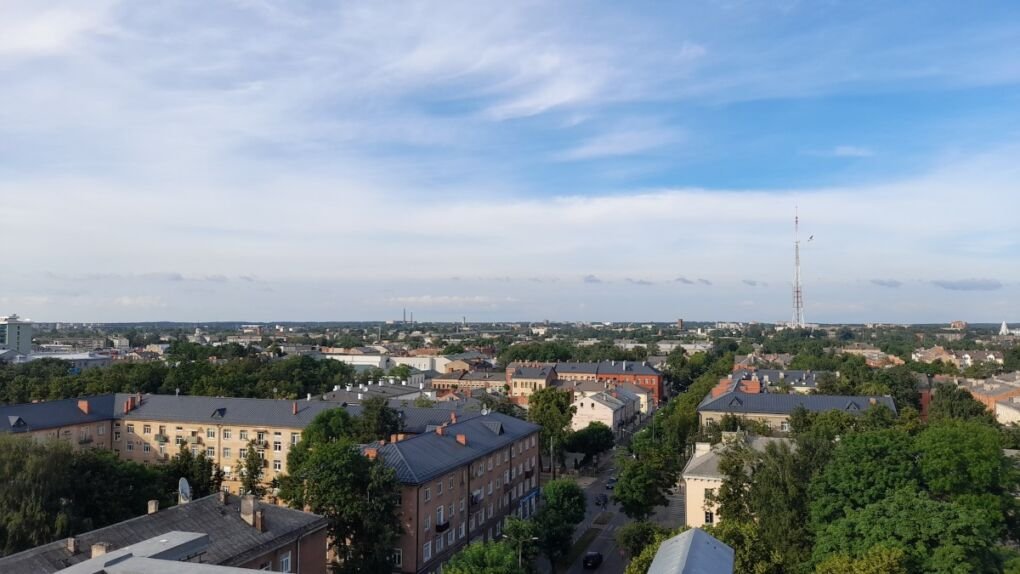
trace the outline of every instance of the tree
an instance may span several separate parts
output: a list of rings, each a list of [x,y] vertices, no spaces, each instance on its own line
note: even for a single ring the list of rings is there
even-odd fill
[[[405,364],[400,364],[390,369],[388,376],[394,377],[402,381],[406,381],[410,379],[412,371],[412,369],[409,365]]]
[[[785,572],[782,559],[778,551],[770,548],[762,542],[760,535],[760,529],[754,521],[724,520],[704,530],[734,549],[734,572],[761,574],[781,574]]]
[[[568,552],[572,544],[572,539],[575,527],[584,518],[586,507],[585,493],[577,484],[567,478],[548,482],[543,490],[544,505],[539,511],[535,519],[539,539],[538,546],[549,560],[554,572],[558,560]]]
[[[685,531],[685,527],[671,533],[660,533],[656,534],[652,542],[646,545],[638,555],[633,555],[625,570],[625,574],[647,574],[653,560],[659,548],[664,541]]]
[[[534,392],[529,398],[529,405],[528,416],[531,421],[543,427],[540,436],[543,453],[551,450],[557,454],[562,452],[569,434],[571,421],[576,408],[571,405],[570,394],[553,387],[548,387]]]
[[[982,403],[973,398],[969,391],[949,383],[942,383],[936,385],[932,392],[932,399],[929,407],[928,416],[930,421],[935,422],[944,419],[961,419],[965,420],[974,419],[994,424],[995,420],[993,416]]]
[[[435,406],[435,401],[430,399],[428,396],[423,393],[415,399],[413,403],[415,407],[424,408],[429,408]]]
[[[253,440],[248,443],[240,471],[241,479],[241,490],[243,493],[255,495],[258,499],[265,495],[266,490],[262,482],[264,471],[264,460],[258,452],[259,445]]]
[[[905,565],[905,554],[902,548],[879,545],[871,548],[859,558],[852,558],[845,554],[839,554],[822,561],[815,570],[815,574],[910,574]]]
[[[668,502],[665,491],[673,485],[673,474],[664,466],[659,456],[651,456],[632,461],[622,457],[619,463],[621,467],[619,478],[614,488],[613,498],[619,504],[626,515],[636,520],[642,520],[651,515],[656,506],[664,506]]]
[[[391,550],[401,534],[398,513],[400,506],[400,490],[393,471],[381,461],[363,456],[356,445],[347,437],[328,442],[314,444],[299,468],[289,469],[292,475],[286,501],[291,507],[308,509],[327,518],[329,537],[333,542],[339,561],[334,571],[342,573],[388,572],[392,569]]]
[[[538,539],[536,525],[533,521],[521,519],[510,515],[507,519],[504,529],[504,533],[507,543],[510,544],[517,554],[519,565],[529,565],[538,554],[539,550],[536,544]]]
[[[993,550],[997,538],[994,525],[990,525],[982,512],[955,503],[936,501],[914,487],[905,486],[860,509],[849,510],[843,517],[817,528],[814,555],[816,562],[821,562],[833,555],[844,555],[854,558],[862,557],[875,546],[882,545],[903,551],[905,568],[911,572],[941,573],[974,572],[995,572],[1002,568]]]
[[[442,351],[442,355],[451,355],[465,353],[466,351],[465,347],[461,344],[457,343],[452,343],[445,346]]]
[[[182,444],[179,452],[167,462],[165,466],[160,469],[164,476],[165,491],[171,493],[169,498],[175,502],[180,478],[185,478],[188,482],[194,499],[200,498],[219,491],[224,477],[223,472],[214,461],[206,456],[204,450],[195,455],[186,444]]]
[[[517,552],[513,546],[506,542],[489,541],[470,544],[452,556],[450,560],[443,568],[443,572],[449,574],[524,574],[525,570],[518,566]]]
[[[616,533],[615,539],[618,545],[633,557],[640,555],[644,548],[653,543],[660,534],[664,534],[666,530],[655,524],[645,521],[629,522],[618,529]]]
[[[382,397],[371,397],[361,402],[361,414],[356,418],[354,440],[360,443],[366,443],[381,440],[388,440],[392,435],[401,432],[401,422],[399,414],[396,410],[388,406],[387,400]]]
[[[601,422],[593,421],[585,428],[571,434],[567,440],[565,447],[567,451],[583,453],[587,461],[595,456],[612,448],[615,442],[613,432],[608,426]]]

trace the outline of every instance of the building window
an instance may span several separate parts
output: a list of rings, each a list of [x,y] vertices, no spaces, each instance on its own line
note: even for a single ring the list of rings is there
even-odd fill
[[[126,450],[131,451],[135,450],[133,448],[134,446],[132,441],[127,441],[126,448]]]
[[[239,458],[243,459],[246,457],[247,453],[247,449],[245,448],[240,448],[239,451]]]
[[[291,573],[291,552],[287,552],[279,559],[279,572],[286,573]]]
[[[258,443],[264,443],[265,441],[266,432],[264,431],[257,431],[256,435],[256,439]]]
[[[443,524],[445,522],[444,517],[445,519],[445,507],[440,505],[437,509],[436,514],[437,519],[436,521],[437,525]]]
[[[216,438],[216,430],[213,428],[209,428],[211,429],[207,429],[206,434],[207,438],[212,439]]]
[[[488,471],[491,471],[493,468],[493,459],[491,456],[488,460],[488,464],[487,467]],[[129,432],[131,432],[130,429],[129,427]]]
[[[97,425],[97,433],[100,437],[101,436],[105,435],[105,426],[101,425]]]
[[[240,440],[244,441],[248,441],[248,431],[246,430],[242,430],[239,432],[239,436]]]
[[[448,532],[447,539],[447,544],[448,546],[452,546],[455,542],[456,538],[456,532],[452,529]]]
[[[790,429],[790,425],[788,420],[784,420],[782,421],[780,426],[781,426],[780,430],[783,432],[788,432]]]
[[[291,433],[291,445],[297,445],[300,439],[300,433]]]
[[[222,457],[226,459],[231,457],[231,448],[225,446],[222,450]]]
[[[424,529],[426,531],[430,530],[431,526],[431,514],[426,514],[425,518]]]
[[[465,499],[463,496],[460,500],[459,506],[459,510],[462,514],[463,513],[465,509]]]
[[[392,560],[394,567],[402,567],[402,548],[393,548]]]
[[[435,548],[437,553],[441,552],[443,550],[444,546],[444,539],[443,535],[441,535],[436,538],[435,543]]]
[[[182,436],[180,435],[176,435],[175,438],[175,445],[179,446],[183,444],[184,440]]]
[[[143,434],[147,435],[151,434],[151,425],[147,424],[146,424],[144,425],[143,426]]]
[[[232,433],[231,429],[223,429],[222,434],[222,438],[226,440],[230,440],[232,437]]]
[[[432,542],[428,540],[423,546],[423,561],[430,561],[432,554]]]
[[[151,447],[148,443],[144,443],[143,446],[143,451],[144,453],[148,453],[151,451]]]
[[[444,485],[442,480],[441,480],[437,482],[437,496],[442,494]]]
[[[274,460],[273,463],[273,470],[278,471],[282,470],[282,461],[278,460]]]
[[[159,444],[159,453],[162,457],[166,455],[166,448],[165,444]]]
[[[279,441],[274,441],[273,446],[273,450],[274,452],[278,452],[282,451],[282,443]]]
[[[707,524],[713,524],[714,522],[714,513],[709,511],[706,511],[704,517],[704,523]]]
[[[493,484],[491,480],[488,483],[487,493],[488,495],[492,495],[493,493]]]
[[[465,538],[466,534],[466,524],[462,522],[460,525],[460,531],[459,538],[461,539]]]
[[[431,488],[427,487],[426,487],[424,491],[424,500],[427,502],[431,500]]]
[[[127,433],[132,434],[134,433],[134,425],[132,424],[127,424]]]
[[[215,456],[215,448],[213,447],[207,447],[206,452],[206,456],[209,458],[214,458]]]

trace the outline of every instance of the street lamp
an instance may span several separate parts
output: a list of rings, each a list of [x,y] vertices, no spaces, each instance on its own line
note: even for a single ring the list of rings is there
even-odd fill
[[[522,539],[518,541],[518,550],[519,548],[518,557],[518,569],[522,568],[522,556],[523,544],[525,541],[532,542],[540,540],[538,537],[532,537],[529,539]]]

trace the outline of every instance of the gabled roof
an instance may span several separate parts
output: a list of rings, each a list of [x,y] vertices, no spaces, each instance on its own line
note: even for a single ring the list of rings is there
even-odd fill
[[[748,393],[730,391],[713,398],[710,393],[698,407],[698,412],[721,412],[737,414],[791,414],[799,405],[812,412],[839,410],[853,414],[867,410],[873,406],[884,405],[896,413],[896,408],[891,396],[857,396]]]
[[[124,404],[133,395],[117,393],[114,408],[116,417],[128,421],[133,419],[175,422],[208,423],[213,422],[217,424],[275,427],[305,428],[319,413],[341,406],[334,402],[300,400],[296,401],[227,397],[212,397],[181,395],[142,395],[142,401],[125,415]],[[295,401],[299,409],[296,415],[292,411]]]
[[[115,396],[110,394],[96,396],[10,405],[0,406],[0,433],[13,432],[26,432],[102,421],[114,418],[114,408]],[[89,413],[85,414],[79,407],[79,400],[88,401]]]
[[[660,546],[648,570],[648,574],[732,574],[734,570],[734,549],[700,529],[693,528],[663,542]]]
[[[258,508],[264,512],[266,531],[260,532],[240,519],[240,497],[228,496],[226,506],[220,503],[217,494],[76,536],[82,551],[73,555],[68,551],[64,540],[43,545],[23,552],[0,558],[0,572],[7,574],[49,574],[89,559],[91,545],[100,542],[111,543],[117,549],[174,531],[200,532],[209,534],[209,545],[203,557],[203,562],[226,565],[239,565],[303,533],[313,532],[326,527],[326,519],[316,515],[271,504],[259,504]]]
[[[519,440],[538,432],[541,426],[499,413],[493,413],[459,421],[443,428],[443,436],[433,432],[417,435],[395,443],[389,443],[378,447],[378,457],[395,470],[398,480],[405,484],[420,484],[470,463],[474,460],[506,447]],[[456,439],[457,434],[466,435],[467,445],[461,445]]]

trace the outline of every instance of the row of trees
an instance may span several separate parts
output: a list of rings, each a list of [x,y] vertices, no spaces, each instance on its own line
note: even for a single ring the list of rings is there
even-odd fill
[[[517,361],[531,361],[550,362],[571,361],[594,362],[606,360],[617,360],[640,361],[657,352],[654,343],[628,350],[615,346],[612,342],[606,341],[595,345],[585,346],[578,346],[571,343],[560,341],[545,341],[516,344],[505,348],[498,356],[498,364],[505,365]]]
[[[137,392],[161,394],[173,394],[178,391],[182,394],[266,398],[301,398],[308,393],[319,394],[331,390],[334,385],[354,384],[357,379],[353,367],[338,361],[322,361],[303,356],[272,361],[263,357],[240,357],[217,363],[200,357],[171,360],[167,362],[120,363],[104,368],[87,370],[79,374],[70,374],[67,362],[53,359],[45,359],[17,365],[0,365],[0,403],[17,403],[116,392]]]
[[[513,518],[508,519],[502,540],[471,544],[451,558],[443,570],[450,574],[524,574],[533,571],[532,562],[540,552],[548,559],[554,571],[572,547],[575,528],[584,518],[586,506],[585,493],[574,481],[566,479],[549,481],[542,489],[543,504],[532,522]]]
[[[0,506],[0,556],[20,551],[64,537],[98,528],[144,514],[149,500],[159,500],[162,507],[176,504],[178,482],[181,477],[188,479],[195,497],[205,496],[219,490],[223,475],[213,462],[202,453],[196,456],[184,449],[162,466],[149,466],[119,459],[112,451],[96,449],[73,451],[69,445],[61,441],[38,442],[18,437],[0,436]]]

